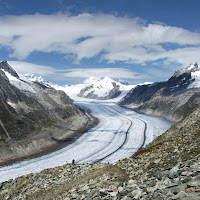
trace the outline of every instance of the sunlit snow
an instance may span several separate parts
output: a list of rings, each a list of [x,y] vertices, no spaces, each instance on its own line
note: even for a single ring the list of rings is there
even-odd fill
[[[16,104],[8,101],[7,102],[11,107],[15,109],[16,108]]]
[[[190,88],[200,88],[200,69],[199,71],[191,72],[191,76],[193,80],[194,78],[194,81],[188,86],[188,90]]]
[[[22,91],[28,91],[26,92],[36,93],[34,89],[27,83],[24,81],[17,78],[13,76],[9,73],[3,70],[5,74],[8,78],[11,84],[17,88]]]

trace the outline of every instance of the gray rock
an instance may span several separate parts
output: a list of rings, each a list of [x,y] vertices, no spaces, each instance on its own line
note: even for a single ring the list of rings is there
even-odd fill
[[[72,199],[76,199],[79,195],[77,193],[73,193],[71,194],[72,198]]]
[[[131,200],[133,199],[127,196],[125,196],[120,200]]]
[[[117,196],[118,192],[111,192],[110,194],[109,192],[110,196],[115,197]]]
[[[70,198],[69,197],[65,197],[64,200],[70,200]]]
[[[163,176],[163,173],[159,172],[156,172],[155,177],[159,180],[161,180]]]
[[[187,184],[188,187],[195,187],[200,186],[200,180],[198,181],[192,181]]]
[[[142,194],[142,190],[135,190],[131,192],[131,193],[134,198],[134,199],[138,199]]]
[[[181,173],[181,171],[179,170],[175,171],[170,171],[170,172],[168,177],[172,179],[175,178],[177,178]]]
[[[173,200],[177,199],[181,199],[186,196],[186,195],[185,191],[180,191],[179,193],[171,197]]]
[[[10,199],[12,197],[9,195],[7,195],[5,199],[6,200]]]
[[[123,190],[124,192],[124,188],[120,186],[119,188],[118,186],[118,192],[120,192],[120,194]]]
[[[186,176],[188,172],[187,171],[183,171],[182,173],[181,171],[181,175]]]
[[[154,187],[149,187],[148,189],[147,187],[147,192],[150,193],[152,193],[156,191],[158,189]]]
[[[146,184],[142,183],[143,184],[139,184],[139,188],[142,189],[146,188],[148,186]]]

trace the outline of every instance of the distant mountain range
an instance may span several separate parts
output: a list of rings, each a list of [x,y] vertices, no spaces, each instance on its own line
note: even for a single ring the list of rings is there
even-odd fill
[[[101,78],[89,77],[83,83],[75,85],[68,85],[64,86],[52,85],[55,89],[65,91],[72,99],[76,100],[81,98],[90,99],[102,100],[115,99],[115,101],[120,100],[120,98],[121,98],[126,95],[128,91],[134,87],[136,86],[134,85],[129,85],[128,81],[119,80],[119,82],[116,81],[108,77]]]
[[[110,78],[108,77],[104,77],[106,78],[99,79],[92,77],[90,77],[90,78],[84,81],[85,86],[80,92],[78,95],[80,97],[103,100],[115,98],[121,94],[120,87],[121,83],[116,82]]]
[[[128,107],[145,113],[163,116],[171,120],[176,121],[180,120],[188,114],[194,109],[200,105],[200,69],[197,63],[188,66],[187,68],[176,71],[172,77],[168,80],[163,82],[156,82],[151,84],[145,85],[139,85],[129,91],[127,95],[120,101],[120,105]]]

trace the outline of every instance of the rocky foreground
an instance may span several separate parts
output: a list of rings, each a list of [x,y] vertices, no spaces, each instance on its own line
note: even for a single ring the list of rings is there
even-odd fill
[[[114,164],[97,163],[93,164],[77,164],[73,165],[69,164],[51,169],[47,169],[37,174],[30,174],[0,184],[0,199],[63,199],[65,200],[78,199],[76,200],[103,199],[115,200],[120,199],[126,200],[133,199],[144,199],[169,200],[173,199],[194,200],[200,199],[200,152],[199,148],[200,144],[200,107],[189,115],[151,143],[141,150],[131,158],[124,159]]]

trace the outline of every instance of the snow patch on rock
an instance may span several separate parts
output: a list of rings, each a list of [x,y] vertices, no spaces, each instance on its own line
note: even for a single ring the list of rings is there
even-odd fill
[[[104,97],[108,95],[109,93],[113,88],[113,83],[115,83],[115,81],[108,77],[102,78],[104,79],[99,79],[91,77],[91,78],[88,79],[83,83],[89,86],[91,85],[93,87],[91,87],[92,89],[85,92],[84,95],[85,96],[86,96],[91,92],[99,97]]]
[[[30,82],[38,83],[45,86],[49,88],[53,88],[52,87],[51,83],[50,83],[44,79],[40,76],[38,76],[34,74],[25,74],[24,79],[25,81]]]
[[[36,93],[34,89],[27,83],[24,81],[17,78],[13,76],[8,72],[2,69],[12,85],[19,89],[19,90],[27,92]]]
[[[12,108],[16,109],[16,104],[8,101],[7,102]]]
[[[191,78],[195,80],[188,86],[188,90],[190,88],[200,88],[200,68],[197,69],[199,70],[192,72],[191,73]]]

